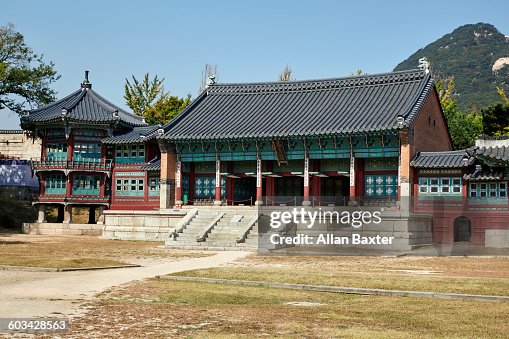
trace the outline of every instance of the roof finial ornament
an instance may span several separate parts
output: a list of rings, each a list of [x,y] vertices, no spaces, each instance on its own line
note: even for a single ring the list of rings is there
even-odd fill
[[[211,74],[208,78],[206,85],[208,87],[214,85],[216,82],[216,76],[213,74]]]
[[[399,115],[398,115],[396,120],[397,124],[397,125],[399,128],[403,127],[403,126],[405,119],[403,116]]]
[[[423,57],[419,59],[419,63],[418,68],[425,71],[426,75],[427,74],[430,72],[429,67],[430,67],[430,63],[426,57]]]
[[[89,71],[87,70],[85,70],[85,78],[82,84],[81,83],[81,88],[84,89],[91,89],[92,85],[89,81],[88,77]]]

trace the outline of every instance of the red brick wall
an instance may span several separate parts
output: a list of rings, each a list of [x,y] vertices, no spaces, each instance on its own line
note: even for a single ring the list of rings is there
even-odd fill
[[[433,89],[425,103],[419,112],[412,126],[414,130],[413,144],[411,157],[413,157],[416,152],[441,151],[451,150],[452,146],[447,129],[445,119],[441,110],[437,94],[435,89]]]

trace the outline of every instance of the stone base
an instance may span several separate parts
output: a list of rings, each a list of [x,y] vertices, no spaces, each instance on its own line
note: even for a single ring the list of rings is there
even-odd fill
[[[346,225],[328,224],[323,224],[315,225],[309,229],[307,224],[297,224],[296,227],[290,227],[287,231],[281,230],[274,231],[264,226],[265,230],[259,229],[260,237],[259,242],[261,250],[269,251],[294,246],[290,245],[273,244],[269,241],[271,234],[280,233],[286,236],[297,236],[297,235],[313,237],[314,243],[322,235],[333,237],[341,237],[350,238],[350,243],[346,242],[339,244],[322,244],[302,245],[303,250],[307,251],[323,247],[340,250],[344,248],[377,250],[402,251],[409,251],[424,245],[428,245],[433,243],[432,236],[432,217],[424,215],[399,213],[399,211],[383,212],[381,216],[382,221],[378,224],[365,224],[358,228]],[[351,242],[353,234],[363,237],[393,237],[390,244],[355,244]],[[297,244],[295,247],[302,246]]]
[[[176,226],[179,221],[188,213],[184,210],[169,210],[147,211],[128,211],[110,210],[104,212],[104,229],[102,234],[102,238],[107,239],[129,240],[152,241],[163,241],[169,237],[171,232]]]
[[[486,230],[485,233],[485,247],[496,248],[509,248],[509,230]]]
[[[62,223],[24,223],[22,228],[22,232],[26,234],[41,235],[88,235],[101,236],[103,229],[103,225],[97,224],[84,224]]]

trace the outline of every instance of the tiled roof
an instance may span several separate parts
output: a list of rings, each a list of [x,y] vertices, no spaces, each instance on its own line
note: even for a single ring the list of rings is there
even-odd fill
[[[496,147],[477,147],[475,150],[476,155],[480,155],[489,158],[497,160],[505,161],[509,161],[509,147],[503,146],[498,146]]]
[[[137,143],[144,142],[149,140],[154,139],[157,134],[157,130],[162,127],[159,125],[150,126],[136,127],[131,131],[127,132],[123,134],[120,134],[110,137],[105,138],[101,141],[106,144],[120,144]]]
[[[433,82],[429,74],[418,70],[373,75],[321,80],[262,83],[230,84],[216,84],[209,87],[182,112],[167,125],[168,130],[163,139],[172,140],[198,140],[277,137],[340,134],[394,130],[411,124],[433,88]],[[397,124],[398,115],[405,119],[402,125]]]
[[[418,152],[413,159],[410,164],[411,166],[421,168],[452,168],[465,167],[473,163],[474,158],[470,156],[466,150],[460,150],[458,151],[428,152]],[[467,164],[464,164],[463,160],[464,158],[468,159]]]
[[[83,88],[78,90],[66,97],[56,102],[40,108],[29,111],[28,115],[21,117],[21,121],[22,125],[44,122],[57,121],[65,117],[68,121],[81,122],[114,122],[118,119],[125,124],[131,126],[143,126],[147,125],[139,117],[120,108],[104,98],[90,88]],[[67,113],[63,115],[63,109],[67,109]]]
[[[500,180],[504,179],[505,175],[504,171],[498,170],[484,170],[477,168],[472,171],[474,172],[464,174],[463,178],[466,180],[477,181],[481,181]]]
[[[160,171],[161,165],[161,160],[160,158],[156,158],[152,160],[143,165],[141,168],[142,171]]]

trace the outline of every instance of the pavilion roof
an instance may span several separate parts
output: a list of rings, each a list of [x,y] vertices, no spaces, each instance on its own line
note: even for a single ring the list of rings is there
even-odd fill
[[[83,123],[83,122],[92,123],[113,123],[118,121],[130,127],[147,125],[141,118],[120,108],[101,96],[93,90],[91,85],[88,81],[88,74],[85,80],[81,85],[81,88],[60,100],[37,109],[30,110],[27,115],[21,117],[21,122],[22,126],[60,121],[65,120],[65,121]]]
[[[333,135],[394,131],[411,125],[420,109],[434,88],[433,80],[430,75],[420,70],[406,71],[372,75],[319,80],[253,83],[216,84],[210,86],[182,112],[166,126],[167,133],[161,138],[170,141],[212,140],[250,138],[276,138]]]

